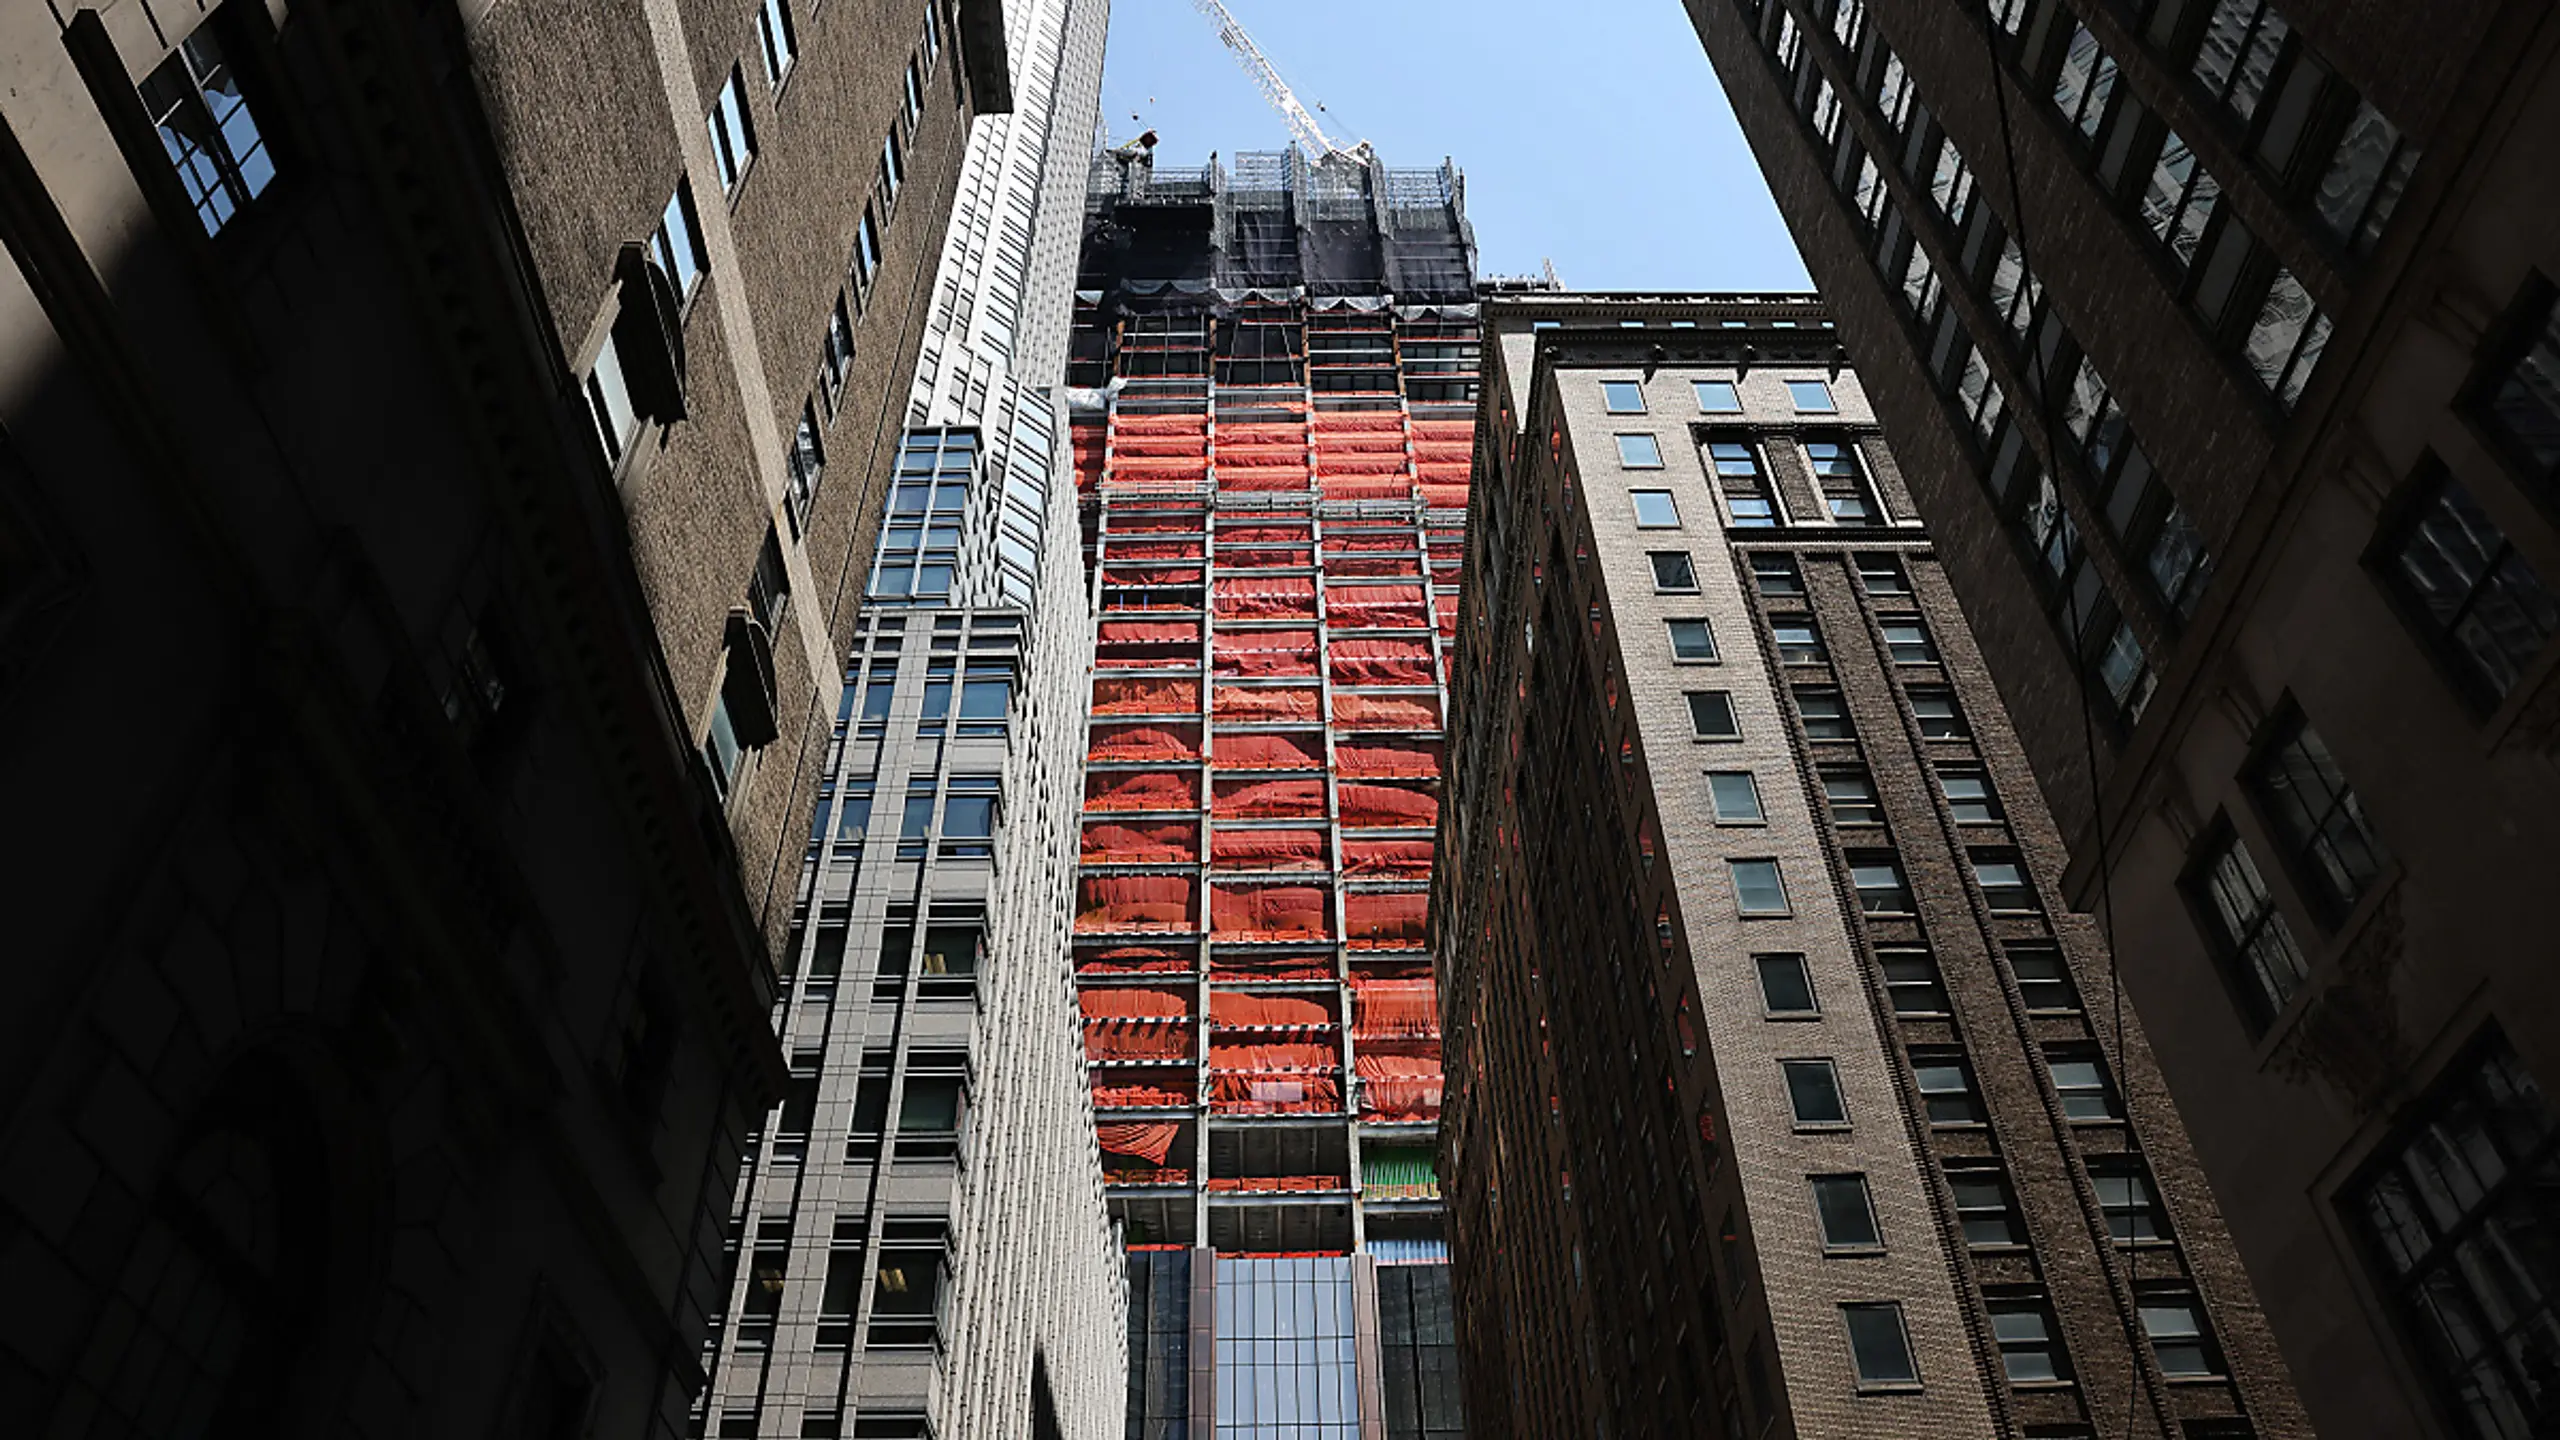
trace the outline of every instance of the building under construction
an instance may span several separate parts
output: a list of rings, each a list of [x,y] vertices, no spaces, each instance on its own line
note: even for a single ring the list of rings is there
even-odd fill
[[[1426,944],[1426,903],[1440,800],[1445,649],[1457,614],[1479,351],[1470,230],[1455,169],[1389,170],[1363,153],[1312,160],[1297,149],[1174,171],[1135,146],[1095,159],[1069,372],[1071,437],[1098,617],[1074,939],[1077,979],[1110,1208],[1130,1248],[1130,1436],[1452,1437],[1462,1433],[1435,1142],[1442,1094],[1438,1009]]]

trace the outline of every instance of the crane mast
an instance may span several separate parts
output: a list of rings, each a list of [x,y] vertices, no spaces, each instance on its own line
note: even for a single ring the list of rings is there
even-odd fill
[[[1354,155],[1366,145],[1347,149],[1335,143],[1323,130],[1309,110],[1299,101],[1236,18],[1220,0],[1192,0],[1196,9],[1216,25],[1219,39],[1234,55],[1266,99],[1281,115],[1298,143],[1318,159],[1339,155]]]

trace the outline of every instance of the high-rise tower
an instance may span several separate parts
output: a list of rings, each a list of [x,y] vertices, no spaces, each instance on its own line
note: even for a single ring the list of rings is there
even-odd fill
[[[1093,629],[1064,451],[1063,370],[1108,7],[1104,0],[1031,0],[1008,8],[1016,109],[972,129],[905,419],[907,423],[809,834],[778,1026],[792,1071],[790,1094],[760,1135],[734,1211],[736,1277],[701,1421],[709,1434],[1102,1439],[1121,1425],[1123,1281],[1102,1200],[1067,965],[1083,686]]]
[[[2560,1253],[2535,1241],[2551,1205],[2533,1181],[2560,1146],[2560,1016],[2539,894],[2560,839],[2560,531],[2554,507],[2560,428],[2560,12],[2543,0],[2450,0],[2399,7],[2237,0],[1687,0],[1690,13],[1896,447],[2071,854],[2068,901],[2111,918],[2128,983],[2321,1433],[2342,1439],[2546,1434],[2560,1415]]]
[[[2311,1434],[2137,1023],[2119,1004],[2099,924],[2060,903],[2060,847],[1898,467],[1815,296],[1526,296],[1487,304],[1487,383],[1465,610],[1451,679],[1453,780],[1434,901],[1452,1101],[1446,1139],[1472,1423],[1484,1435],[2030,1437],[2174,1440]]]
[[[1435,1149],[1442,1087],[1425,913],[1442,768],[1443,647],[1457,610],[1478,357],[1471,242],[1458,174],[1280,152],[1177,172],[1136,146],[1095,159],[1070,374],[1075,463],[1099,608],[1073,949],[1111,1210],[1130,1247],[1130,1437],[1455,1437],[1461,1428]]]

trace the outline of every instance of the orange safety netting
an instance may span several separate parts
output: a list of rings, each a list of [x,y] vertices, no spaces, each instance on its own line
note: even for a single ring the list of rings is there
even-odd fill
[[[1290,941],[1330,936],[1330,891],[1320,886],[1318,885],[1212,886],[1210,905],[1213,938],[1232,941]]]
[[[1344,777],[1436,778],[1441,774],[1440,747],[1436,742],[1419,742],[1367,739],[1340,739],[1335,744],[1336,766]]]
[[[1460,606],[1460,597],[1456,595],[1443,595],[1435,598],[1435,605],[1437,628],[1445,639],[1455,635]]]
[[[1245,544],[1299,546],[1312,544],[1312,531],[1305,524],[1271,524],[1265,523],[1243,524],[1225,521],[1219,527],[1214,538],[1222,545]]]
[[[1214,587],[1214,606],[1221,619],[1244,617],[1279,617],[1312,619],[1315,611],[1315,583],[1311,577],[1255,577],[1218,580]]]
[[[1255,1114],[1294,1113],[1332,1114],[1342,1111],[1340,1081],[1327,1076],[1236,1073],[1212,1076],[1209,1088],[1211,1108],[1222,1113]]]
[[[1440,724],[1436,700],[1430,697],[1338,694],[1333,699],[1333,719],[1345,729],[1400,730],[1437,730]]]
[[[1336,639],[1328,650],[1334,682],[1349,685],[1421,685],[1435,683],[1430,642],[1381,639]]]
[[[1363,1053],[1356,1058],[1356,1071],[1361,1080],[1363,1118],[1394,1121],[1436,1119],[1443,1103],[1443,1071],[1437,1058],[1385,1054]]]
[[[1341,824],[1347,828],[1391,827],[1430,828],[1437,824],[1439,803],[1436,797],[1426,792],[1394,786],[1347,783],[1338,785]]]
[[[1190,971],[1191,960],[1183,952],[1152,946],[1116,946],[1080,955],[1076,968],[1079,975],[1136,974]]]
[[[1343,841],[1343,873],[1347,876],[1385,878],[1427,878],[1432,872],[1436,843],[1428,839],[1397,839],[1377,841]]]
[[[1405,473],[1408,461],[1401,448],[1336,448],[1320,446],[1313,463],[1321,478],[1328,483],[1338,477],[1358,477],[1401,476]]]
[[[1103,569],[1104,584],[1110,587],[1167,590],[1195,590],[1202,582],[1203,572],[1195,567],[1171,568],[1149,565],[1127,566],[1106,565]]]
[[[1213,738],[1213,764],[1221,769],[1242,770],[1320,769],[1325,767],[1322,737],[1307,733],[1221,732]]]
[[[1095,726],[1089,736],[1088,762],[1195,761],[1200,758],[1199,737],[1196,727],[1175,728],[1158,725]]]
[[[1099,1146],[1105,1153],[1143,1159],[1159,1166],[1166,1161],[1180,1130],[1179,1124],[1171,1121],[1099,1123],[1095,1128]]]
[[[1396,555],[1347,555],[1330,559],[1325,566],[1328,574],[1340,578],[1414,578],[1422,575],[1418,557],[1412,554]],[[1400,495],[1391,498],[1404,498]]]
[[[1190,996],[1183,992],[1143,987],[1099,986],[1078,990],[1078,1003],[1081,1013],[1088,1019],[1116,1018],[1187,1019],[1191,1013]]]
[[[1341,1191],[1350,1188],[1347,1176],[1274,1176],[1212,1177],[1205,1182],[1205,1190],[1214,1193],[1288,1193]]]
[[[1089,1061],[1188,1061],[1193,1055],[1189,1021],[1152,1018],[1109,1018],[1088,1021],[1085,1028],[1085,1055]]]
[[[1356,975],[1351,980],[1354,1010],[1352,1033],[1357,1040],[1436,1039],[1440,1033],[1435,984],[1429,979],[1379,979]]]
[[[1190,877],[1179,875],[1088,875],[1079,880],[1079,900],[1075,929],[1080,932],[1140,930],[1191,930],[1197,928],[1196,899]]]
[[[1249,491],[1284,491],[1305,490],[1309,473],[1303,464],[1270,464],[1254,465],[1230,463],[1222,459],[1217,466],[1217,483],[1222,490]]]
[[[1427,894],[1423,892],[1351,892],[1344,895],[1346,940],[1353,949],[1406,949],[1423,947],[1427,940]]]
[[[1213,699],[1217,720],[1233,722],[1314,720],[1320,717],[1320,692],[1310,688],[1222,685],[1216,688]]]
[[[1090,812],[1192,810],[1199,806],[1194,772],[1152,770],[1148,771],[1089,771],[1086,778],[1085,809]]]
[[[1316,672],[1317,638],[1313,631],[1277,630],[1271,631],[1220,632],[1213,640],[1213,663],[1217,674],[1243,676],[1286,675],[1308,675]]]
[[[1261,870],[1322,869],[1327,865],[1326,833],[1320,830],[1217,828],[1211,835],[1211,863],[1214,868]]]
[[[1336,967],[1330,956],[1308,956],[1240,954],[1230,951],[1212,956],[1211,969],[1212,980],[1265,981],[1324,980],[1336,977]]]
[[[1115,481],[1139,486],[1205,481],[1207,473],[1207,457],[1199,451],[1182,455],[1140,455],[1127,453],[1126,449],[1116,449],[1110,464],[1110,474]]]
[[[1252,818],[1294,819],[1299,818],[1322,818],[1325,803],[1324,782],[1319,779],[1276,779],[1249,781],[1217,781],[1213,786],[1212,814],[1221,819]]]
[[[1098,626],[1096,665],[1108,667],[1153,668],[1180,665],[1196,665],[1200,635],[1199,627],[1195,623],[1156,621],[1107,621]]]
[[[1197,1098],[1195,1089],[1138,1083],[1134,1084],[1095,1084],[1092,1088],[1093,1104],[1099,1109],[1154,1108],[1185,1106],[1193,1104]]]
[[[1205,434],[1197,430],[1177,434],[1139,432],[1124,424],[1115,433],[1112,442],[1115,456],[1168,456],[1197,455],[1205,453],[1207,441]]]
[[[1113,536],[1133,533],[1152,533],[1194,535],[1206,527],[1205,512],[1197,510],[1139,510],[1115,508],[1111,516]]]
[[[1112,419],[1112,429],[1115,436],[1140,435],[1204,434],[1207,423],[1206,415],[1190,414],[1140,414],[1115,412]]]
[[[1405,417],[1397,411],[1337,411],[1316,411],[1314,418],[1315,429],[1319,434],[1351,432],[1402,431]]]
[[[1192,821],[1126,824],[1112,823],[1086,825],[1082,830],[1080,859],[1089,865],[1182,864],[1197,860],[1197,825]]]
[[[1213,990],[1208,1001],[1212,1026],[1232,1028],[1329,1026],[1334,1022],[1332,1013],[1321,1000],[1303,996],[1263,995]]]
[[[1107,1186],[1133,1187],[1148,1186],[1189,1186],[1193,1171],[1188,1167],[1129,1165],[1106,1166],[1102,1177]]]
[[[1313,552],[1308,548],[1285,549],[1265,548],[1222,547],[1219,558],[1220,565],[1227,570],[1255,570],[1311,567],[1314,563]]]
[[[1092,711],[1095,716],[1197,714],[1200,709],[1200,682],[1192,679],[1162,678],[1101,678],[1094,681]]]
[[[1104,557],[1107,562],[1183,560],[1199,560],[1204,558],[1204,542],[1196,539],[1184,540],[1162,539],[1124,539],[1113,536],[1106,538]]]
[[[1427,479],[1419,488],[1424,506],[1434,509],[1465,509],[1469,506],[1470,490],[1466,484],[1435,483]]]
[[[1338,586],[1328,589],[1325,599],[1328,620],[1336,626],[1366,628],[1422,628],[1426,623],[1425,591],[1419,586]]]
[[[1418,459],[1440,461],[1471,462],[1474,450],[1471,426],[1468,433],[1452,437],[1423,429],[1424,422],[1416,424],[1412,448]]]
[[[1418,549],[1417,542],[1409,529],[1402,527],[1374,528],[1353,528],[1345,526],[1335,526],[1328,529],[1325,544],[1329,554],[1412,553]]]
[[[1320,478],[1320,489],[1327,500],[1374,500],[1393,501],[1410,499],[1412,492],[1411,481],[1399,475],[1383,477],[1362,475],[1343,475],[1329,474]],[[1358,573],[1405,573],[1392,570],[1382,571],[1364,571]]]

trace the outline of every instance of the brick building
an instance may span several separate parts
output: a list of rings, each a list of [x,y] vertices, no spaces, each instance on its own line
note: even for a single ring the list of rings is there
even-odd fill
[[[1621,1434],[2134,1437],[2309,1436],[2310,1431],[2137,1022],[2121,1003],[2099,924],[2062,902],[2062,850],[1897,463],[1816,297],[1592,295],[1490,301],[1468,576],[1450,680],[1452,787],[1433,899],[1451,1101],[1443,1138],[1471,1424],[1483,1435]]]
[[[2560,548],[2551,488],[2560,432],[2560,203],[2545,179],[2560,145],[2560,15],[2533,0],[2394,6],[2267,0],[1689,0],[1692,17],[1884,422],[2069,849],[2068,903],[2111,918],[2125,977],[2303,1394],[2325,1436],[2526,1436],[2560,1423],[2560,1260],[2529,1238],[2552,1223],[2541,1172],[2559,1132],[2560,1035],[2541,917],[2528,908],[2554,847]]]
[[[13,810],[29,819],[9,870],[18,979],[0,1027],[0,1264],[14,1313],[0,1342],[0,1405],[43,1433],[675,1434],[686,1426],[743,1136],[785,1081],[767,1019],[808,815],[900,425],[935,251],[971,116],[1009,103],[994,3],[774,0],[597,7],[114,2],[11,10],[0,85],[0,648]]]

